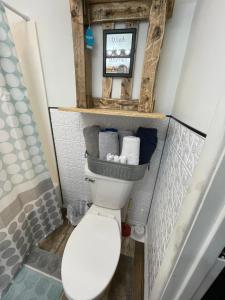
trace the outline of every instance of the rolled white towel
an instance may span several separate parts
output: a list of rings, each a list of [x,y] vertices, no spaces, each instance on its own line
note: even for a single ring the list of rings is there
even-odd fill
[[[117,163],[126,164],[127,164],[127,157],[123,156],[114,155],[110,153],[108,153],[106,157],[107,162],[108,161],[112,161]]]
[[[120,161],[120,159],[118,155],[114,155],[114,160],[113,161],[117,163],[121,162]]]
[[[123,138],[123,144],[121,156],[123,156],[127,157],[127,163],[130,165],[137,165],[139,164],[140,146],[140,137],[128,136]]]
[[[110,153],[108,153],[106,157],[107,161],[113,161],[114,159],[114,155],[113,155]]]
[[[132,136],[134,135],[132,131],[130,130],[119,130],[118,132],[119,138],[119,142],[120,154],[121,154],[123,143],[123,138],[126,136]]]

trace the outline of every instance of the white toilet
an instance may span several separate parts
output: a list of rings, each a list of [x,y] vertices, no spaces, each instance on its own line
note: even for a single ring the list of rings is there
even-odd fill
[[[133,182],[103,176],[92,173],[86,165],[85,168],[85,174],[90,184],[92,200],[93,204],[81,221],[72,233],[66,245],[62,260],[62,264],[61,271],[63,287],[68,300],[90,300],[95,299],[102,294],[110,282],[114,274],[120,257],[121,241],[121,214],[120,210],[126,203],[129,197],[133,184]]]

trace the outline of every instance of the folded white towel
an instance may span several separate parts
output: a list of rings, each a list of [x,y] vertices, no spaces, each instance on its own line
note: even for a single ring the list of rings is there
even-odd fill
[[[140,145],[140,137],[128,136],[123,138],[123,144],[122,151],[121,155],[127,157],[127,163],[130,165],[138,165],[139,163]]]

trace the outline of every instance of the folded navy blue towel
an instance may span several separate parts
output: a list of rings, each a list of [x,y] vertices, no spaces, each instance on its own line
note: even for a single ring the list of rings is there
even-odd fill
[[[137,132],[136,136],[140,138],[140,157],[139,164],[142,164],[149,163],[152,156],[156,148],[157,144],[157,129],[155,128],[151,128],[139,127],[137,131]]]
[[[109,132],[107,131],[114,132],[118,132],[118,129],[114,128],[105,128],[100,130],[102,131],[100,132]]]

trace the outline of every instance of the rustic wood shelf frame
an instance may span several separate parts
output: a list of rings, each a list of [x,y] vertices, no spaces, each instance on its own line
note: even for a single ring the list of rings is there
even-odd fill
[[[136,111],[132,111],[109,109],[89,108],[89,109],[74,107],[61,107],[57,109],[60,111],[71,112],[75,112],[89,114],[100,115],[104,115],[119,116],[119,117],[123,116],[127,117],[138,118],[159,119],[163,120],[167,117],[163,114],[159,113],[145,113]]]
[[[70,0],[72,24],[74,47],[75,73],[76,75],[76,95],[78,108],[85,109],[89,108],[102,109],[106,110],[105,115],[109,110],[119,110],[126,115],[128,111],[143,113],[152,113],[154,109],[154,90],[156,74],[164,35],[166,20],[172,16],[173,9],[175,0]],[[84,29],[88,22],[92,24],[102,24],[103,29],[114,29],[116,22],[124,22],[127,28],[138,28],[139,21],[149,21],[149,25],[145,50],[143,69],[142,73],[140,95],[139,99],[133,100],[132,98],[133,78],[123,78],[121,81],[121,99],[111,99],[113,77],[103,77],[102,82],[102,98],[93,98],[91,94],[91,51],[85,48],[84,41]]]

